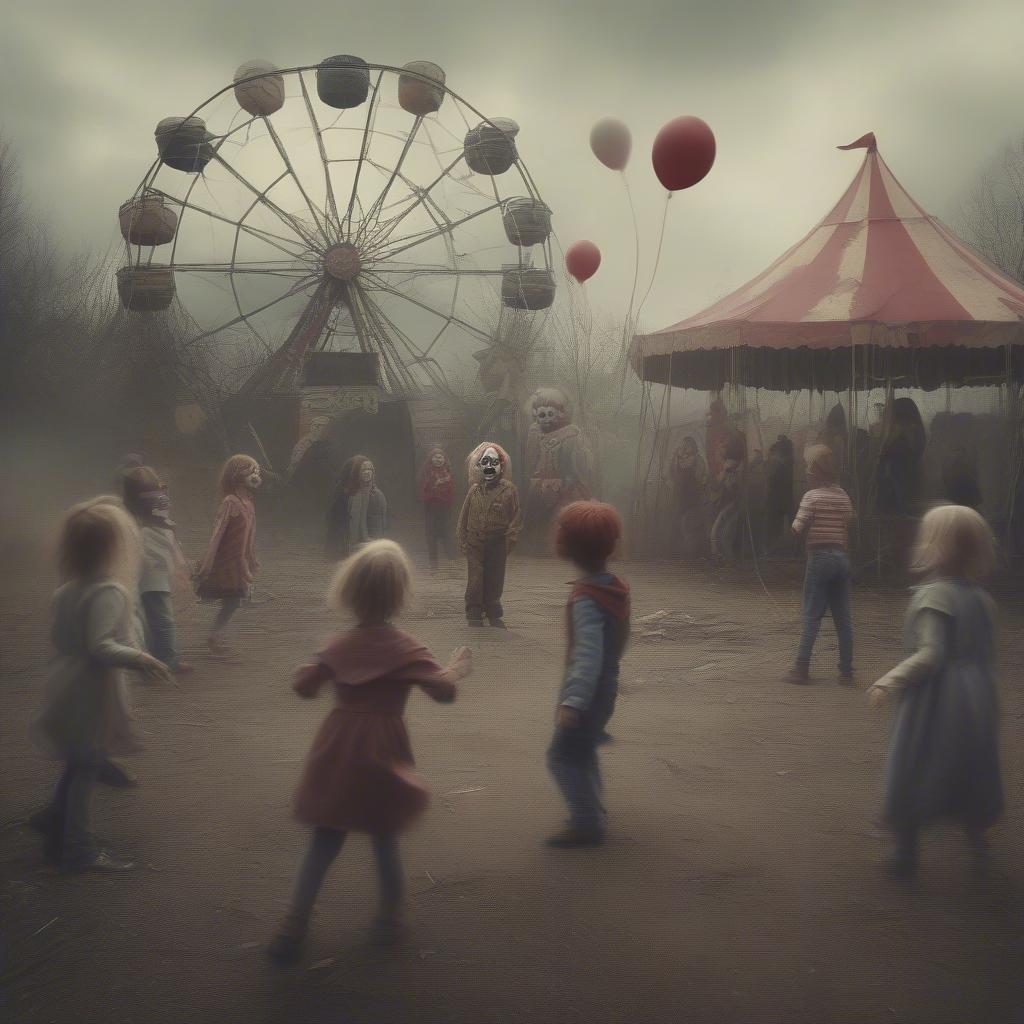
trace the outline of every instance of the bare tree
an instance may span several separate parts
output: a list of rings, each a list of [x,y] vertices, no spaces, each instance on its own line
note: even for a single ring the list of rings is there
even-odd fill
[[[1020,137],[1007,145],[1001,155],[981,173],[958,211],[957,230],[961,237],[1004,273],[1024,284],[1024,132]]]

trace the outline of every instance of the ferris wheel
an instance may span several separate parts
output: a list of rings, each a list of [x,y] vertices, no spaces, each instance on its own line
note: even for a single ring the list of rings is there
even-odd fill
[[[282,70],[262,60],[242,64],[231,82],[185,117],[165,118],[156,127],[157,160],[118,215],[128,257],[116,277],[125,308],[145,314],[180,306],[186,326],[183,347],[205,352],[226,390],[238,395],[297,386],[306,357],[319,350],[375,354],[382,388],[394,397],[409,396],[431,386],[445,391],[473,354],[511,328],[523,335],[551,307],[556,292],[551,247],[551,215],[519,155],[515,121],[486,117],[447,87],[442,68],[424,61],[398,68],[342,54],[313,65]]]

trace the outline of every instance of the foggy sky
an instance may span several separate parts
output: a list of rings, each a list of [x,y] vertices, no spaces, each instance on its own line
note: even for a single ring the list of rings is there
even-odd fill
[[[288,68],[343,52],[395,66],[420,58],[442,65],[450,88],[491,117],[511,117],[520,123],[519,151],[554,214],[561,246],[589,237],[603,250],[604,264],[588,290],[597,313],[622,316],[633,277],[633,238],[622,181],[594,161],[587,144],[591,123],[605,115],[622,117],[634,132],[634,153],[628,172],[641,221],[642,294],[653,258],[665,195],[649,166],[650,143],[663,122],[680,114],[699,114],[716,132],[720,156],[709,178],[672,201],[661,269],[644,312],[643,326],[653,330],[693,313],[758,273],[824,216],[857,171],[863,155],[834,149],[872,130],[893,173],[928,211],[948,220],[976,174],[1024,125],[1024,65],[1019,56],[1024,6],[1015,0],[959,2],[780,2],[773,0],[695,2],[442,2],[368,0],[364,3],[188,0],[173,3],[0,0],[0,129],[17,150],[31,196],[71,250],[117,244],[116,208],[135,191],[155,156],[153,128],[163,116],[186,114],[229,82],[240,62],[257,56]]]

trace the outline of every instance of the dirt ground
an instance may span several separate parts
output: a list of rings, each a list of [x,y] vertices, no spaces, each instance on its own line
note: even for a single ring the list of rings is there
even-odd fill
[[[262,950],[283,908],[306,833],[289,817],[289,800],[305,751],[329,701],[301,702],[289,689],[290,668],[316,649],[333,624],[322,600],[328,571],[315,553],[264,530],[258,602],[237,618],[233,636],[245,653],[239,664],[216,663],[202,654],[203,628],[213,612],[183,596],[178,602],[182,645],[197,669],[175,691],[135,690],[149,736],[147,751],[127,763],[140,779],[136,791],[99,789],[94,800],[95,829],[113,848],[139,860],[130,876],[65,876],[48,867],[24,818],[46,799],[57,769],[32,750],[25,732],[46,671],[46,603],[53,574],[34,549],[17,550],[3,582],[0,712],[0,888],[2,1020],[27,1024],[208,1022],[540,1022],[727,1022],[969,1024],[1024,1021],[1022,970],[1024,842],[1019,822],[1024,775],[1023,606],[1004,600],[1001,644],[1007,820],[993,833],[997,870],[989,884],[971,882],[959,835],[938,831],[927,840],[921,879],[909,888],[887,880],[877,864],[886,844],[876,822],[890,713],[869,711],[861,693],[834,684],[835,640],[826,622],[814,664],[817,684],[801,690],[779,682],[794,647],[798,605],[796,574],[772,571],[766,592],[749,572],[718,575],[647,563],[620,566],[633,586],[635,619],[665,610],[670,616],[638,633],[623,665],[622,696],[603,757],[611,822],[610,842],[599,850],[557,852],[541,844],[563,815],[544,763],[562,654],[562,611],[569,571],[554,561],[514,558],[506,590],[509,632],[467,630],[461,613],[462,566],[420,574],[417,598],[403,624],[441,655],[470,642],[477,668],[452,707],[413,696],[408,716],[418,763],[435,790],[429,816],[404,842],[413,941],[409,949],[383,953],[365,944],[376,891],[365,837],[353,837],[327,880],[304,961],[290,970],[273,969]],[[854,606],[860,681],[868,683],[897,656],[904,595],[861,587]],[[206,523],[199,522],[184,538],[197,554]]]

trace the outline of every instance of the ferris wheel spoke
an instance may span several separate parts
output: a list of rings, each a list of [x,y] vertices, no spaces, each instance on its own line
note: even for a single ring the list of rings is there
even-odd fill
[[[347,236],[351,231],[352,212],[357,199],[359,182],[363,163],[366,158],[372,136],[371,123],[379,103],[380,87],[384,72],[380,70],[373,88],[373,94],[368,103],[368,109],[358,158],[354,175],[353,184],[348,203],[345,220],[345,230]]]
[[[294,181],[306,204],[315,225],[322,236],[325,243],[329,244],[330,240],[326,225],[321,223],[321,217],[323,213],[316,208],[300,179],[292,163],[282,140],[268,117],[264,116],[263,120],[282,160]]]
[[[243,322],[247,322],[249,317],[265,311],[278,304],[301,293],[315,279],[316,275],[309,275],[306,279],[301,281],[280,296],[273,300],[228,321],[211,330],[204,332],[184,342],[185,346],[191,347],[206,339]]]
[[[407,155],[412,147],[419,129],[423,121],[422,116],[417,116],[411,130],[408,134],[398,159],[384,187],[367,212],[363,219],[357,234],[357,239],[361,238],[368,229],[372,218],[383,210],[385,201],[390,190],[396,180],[401,177],[405,180],[401,172],[403,164]]]
[[[263,241],[297,260],[303,258],[303,254],[284,247],[288,245],[294,246],[298,244],[298,240],[288,238],[232,220],[224,215],[200,206],[189,200],[180,199],[156,189],[150,189],[147,194],[156,195],[180,207],[203,215],[230,225],[250,235]]]
[[[478,276],[500,276],[505,273],[504,269],[458,268],[453,268],[437,266],[421,266],[410,264],[382,264],[374,262],[373,267],[373,274],[378,275],[386,274],[398,277],[433,276],[453,276],[457,277]]]
[[[401,299],[453,324],[457,324],[466,331],[489,343],[494,341],[490,334],[470,324],[451,313],[447,313],[411,296],[406,292],[398,289],[381,280],[375,290],[381,291]]]
[[[398,248],[391,249],[381,254],[379,258],[383,260],[388,260],[414,247],[431,241],[454,230],[459,227],[479,217],[501,208],[502,204],[499,198],[497,202],[463,217],[458,220],[449,222],[438,228],[397,240]]]
[[[415,378],[409,370],[409,365],[422,362],[423,355],[414,344],[367,294],[358,284],[355,289],[360,298],[366,317],[372,326],[379,341],[384,343],[392,355],[393,362],[399,371],[404,383],[407,387],[414,388],[416,384]],[[396,342],[400,343],[407,353],[407,358],[403,359]]]
[[[334,227],[340,234],[341,224],[330,171],[330,166],[322,133],[303,74],[299,72],[299,82],[305,106],[316,140],[325,178],[325,189],[328,219],[333,218]]]
[[[348,290],[348,305],[361,350],[368,353],[376,353],[383,366],[384,373],[392,389],[396,390],[404,386],[403,375],[400,368],[400,364],[389,337],[380,331],[372,316],[372,308],[362,290],[353,285]]]
[[[248,265],[236,263],[211,264],[185,264],[177,263],[170,266],[175,274],[180,273],[253,275],[274,276],[292,278],[306,278],[312,276],[309,269],[291,266],[285,267],[276,267],[272,265]]]
[[[451,171],[463,158],[464,154],[460,152],[458,156],[446,167],[441,172],[429,185],[422,189],[409,185],[415,196],[414,201],[407,206],[401,213],[385,224],[385,228],[379,233],[373,236],[371,240],[378,246],[387,241],[401,222],[414,210],[427,202],[433,189],[448,176]]]
[[[306,243],[310,247],[314,249],[319,248],[317,241],[294,216],[285,211],[269,197],[268,192],[283,180],[289,176],[287,170],[277,178],[264,190],[259,189],[249,181],[235,168],[217,152],[214,157],[235,179],[257,197],[259,201],[293,229]]]

